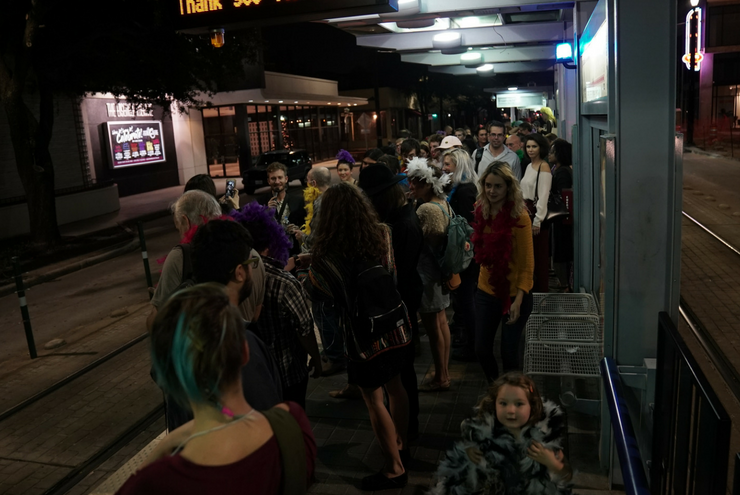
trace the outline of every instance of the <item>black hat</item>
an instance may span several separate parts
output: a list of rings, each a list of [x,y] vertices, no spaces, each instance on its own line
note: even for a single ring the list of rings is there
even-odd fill
[[[359,181],[358,186],[369,196],[373,196],[391,187],[406,178],[404,175],[394,175],[389,168],[382,164],[373,164],[361,170],[359,177]]]

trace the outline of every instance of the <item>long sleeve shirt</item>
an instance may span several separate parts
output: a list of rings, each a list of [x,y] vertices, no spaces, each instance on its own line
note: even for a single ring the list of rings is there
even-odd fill
[[[528,294],[533,286],[534,266],[533,242],[530,219],[525,209],[519,217],[517,224],[512,230],[512,256],[509,265],[510,270],[507,278],[509,282],[509,296],[515,297],[519,288]],[[491,274],[486,266],[481,265],[478,288],[493,296],[502,297],[496,293],[489,281]],[[490,227],[486,227],[483,233],[490,233]]]
[[[552,176],[547,165],[543,163],[539,177],[537,181],[538,172],[530,165],[527,166],[524,175],[520,182],[521,187],[524,199],[534,201],[536,195],[538,199],[536,206],[536,216],[531,226],[538,228],[545,219],[547,212],[547,208],[552,182]]]

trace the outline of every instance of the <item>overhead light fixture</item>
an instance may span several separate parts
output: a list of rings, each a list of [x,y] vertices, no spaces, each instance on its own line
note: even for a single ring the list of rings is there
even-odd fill
[[[279,100],[278,103],[283,103],[283,100]]]
[[[518,87],[514,86],[513,87],[509,87],[508,90],[511,91],[517,91],[518,89]]]
[[[559,61],[571,61],[573,57],[573,52],[571,43],[559,43],[556,48],[556,59]]]
[[[396,33],[424,32],[427,31],[440,31],[449,29],[451,25],[450,18],[433,18],[435,19],[423,20],[404,20],[396,22],[382,22],[377,24],[388,31]]]
[[[480,17],[475,16],[471,16],[467,17],[464,17],[457,20],[457,24],[462,28],[466,28],[479,27],[481,23]]]
[[[462,54],[460,58],[461,62],[465,67],[470,68],[477,68],[482,63],[483,59],[482,54],[478,52],[468,52],[463,54]]]
[[[297,104],[298,102],[299,101],[294,101],[294,104]]]
[[[462,38],[460,32],[451,31],[447,31],[435,35],[432,40],[433,48],[442,50],[452,48],[458,47],[462,45]]]
[[[397,27],[401,29],[416,30],[416,31],[435,27],[435,23],[436,19],[421,19],[417,20],[399,21],[395,23]]]
[[[691,6],[693,7],[697,7],[699,3],[699,0],[690,0]]]
[[[494,67],[493,64],[485,64],[476,68],[476,69],[479,73],[482,72],[488,72],[492,71]]]

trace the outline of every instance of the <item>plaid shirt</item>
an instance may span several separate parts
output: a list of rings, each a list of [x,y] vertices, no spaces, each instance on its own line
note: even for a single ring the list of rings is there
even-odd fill
[[[298,339],[299,335],[305,337],[314,331],[314,324],[306,294],[301,284],[289,273],[283,270],[277,260],[264,256],[262,257],[265,267],[265,289],[262,309],[254,330],[272,352],[280,371],[282,386],[287,387],[298,384],[308,376],[307,353]]]

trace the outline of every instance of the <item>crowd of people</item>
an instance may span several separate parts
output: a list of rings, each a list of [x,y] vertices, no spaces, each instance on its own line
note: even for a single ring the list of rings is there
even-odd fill
[[[543,135],[551,127],[493,121],[475,131],[449,128],[420,141],[405,131],[394,146],[363,151],[361,159],[342,149],[337,156],[338,183],[332,183],[330,169],[314,166],[303,190],[289,188],[285,165],[275,162],[266,169],[270,195],[240,207],[238,197],[219,197],[208,176],[193,177],[171,210],[182,241],[166,256],[147,323],[151,338],[152,376],[165,395],[168,435],[119,493],[304,493],[312,479],[317,449],[305,411],[308,379],[347,370],[347,385],[329,395],[339,399],[362,399],[386,461],[380,471],[361,480],[363,490],[401,489],[408,482],[409,443],[419,437],[419,394],[451,390],[450,359],[478,361],[492,388],[476,409],[478,415],[463,423],[463,437],[439,467],[433,493],[473,493],[483,485],[507,494],[535,484],[542,493],[568,493],[570,469],[562,451],[563,423],[558,407],[541,400],[531,379],[520,373],[523,350],[519,340],[532,308],[532,292],[548,292],[551,264],[563,290],[571,290],[572,230],[563,217],[548,217],[548,199],[572,187],[570,143]],[[435,369],[431,379],[419,385],[414,367],[423,331],[428,337]],[[467,261],[449,274],[452,228],[461,224],[472,234],[456,247]],[[494,352],[494,340],[500,323],[503,327],[501,340],[502,376]],[[454,323],[448,322],[448,309],[454,311]]]

